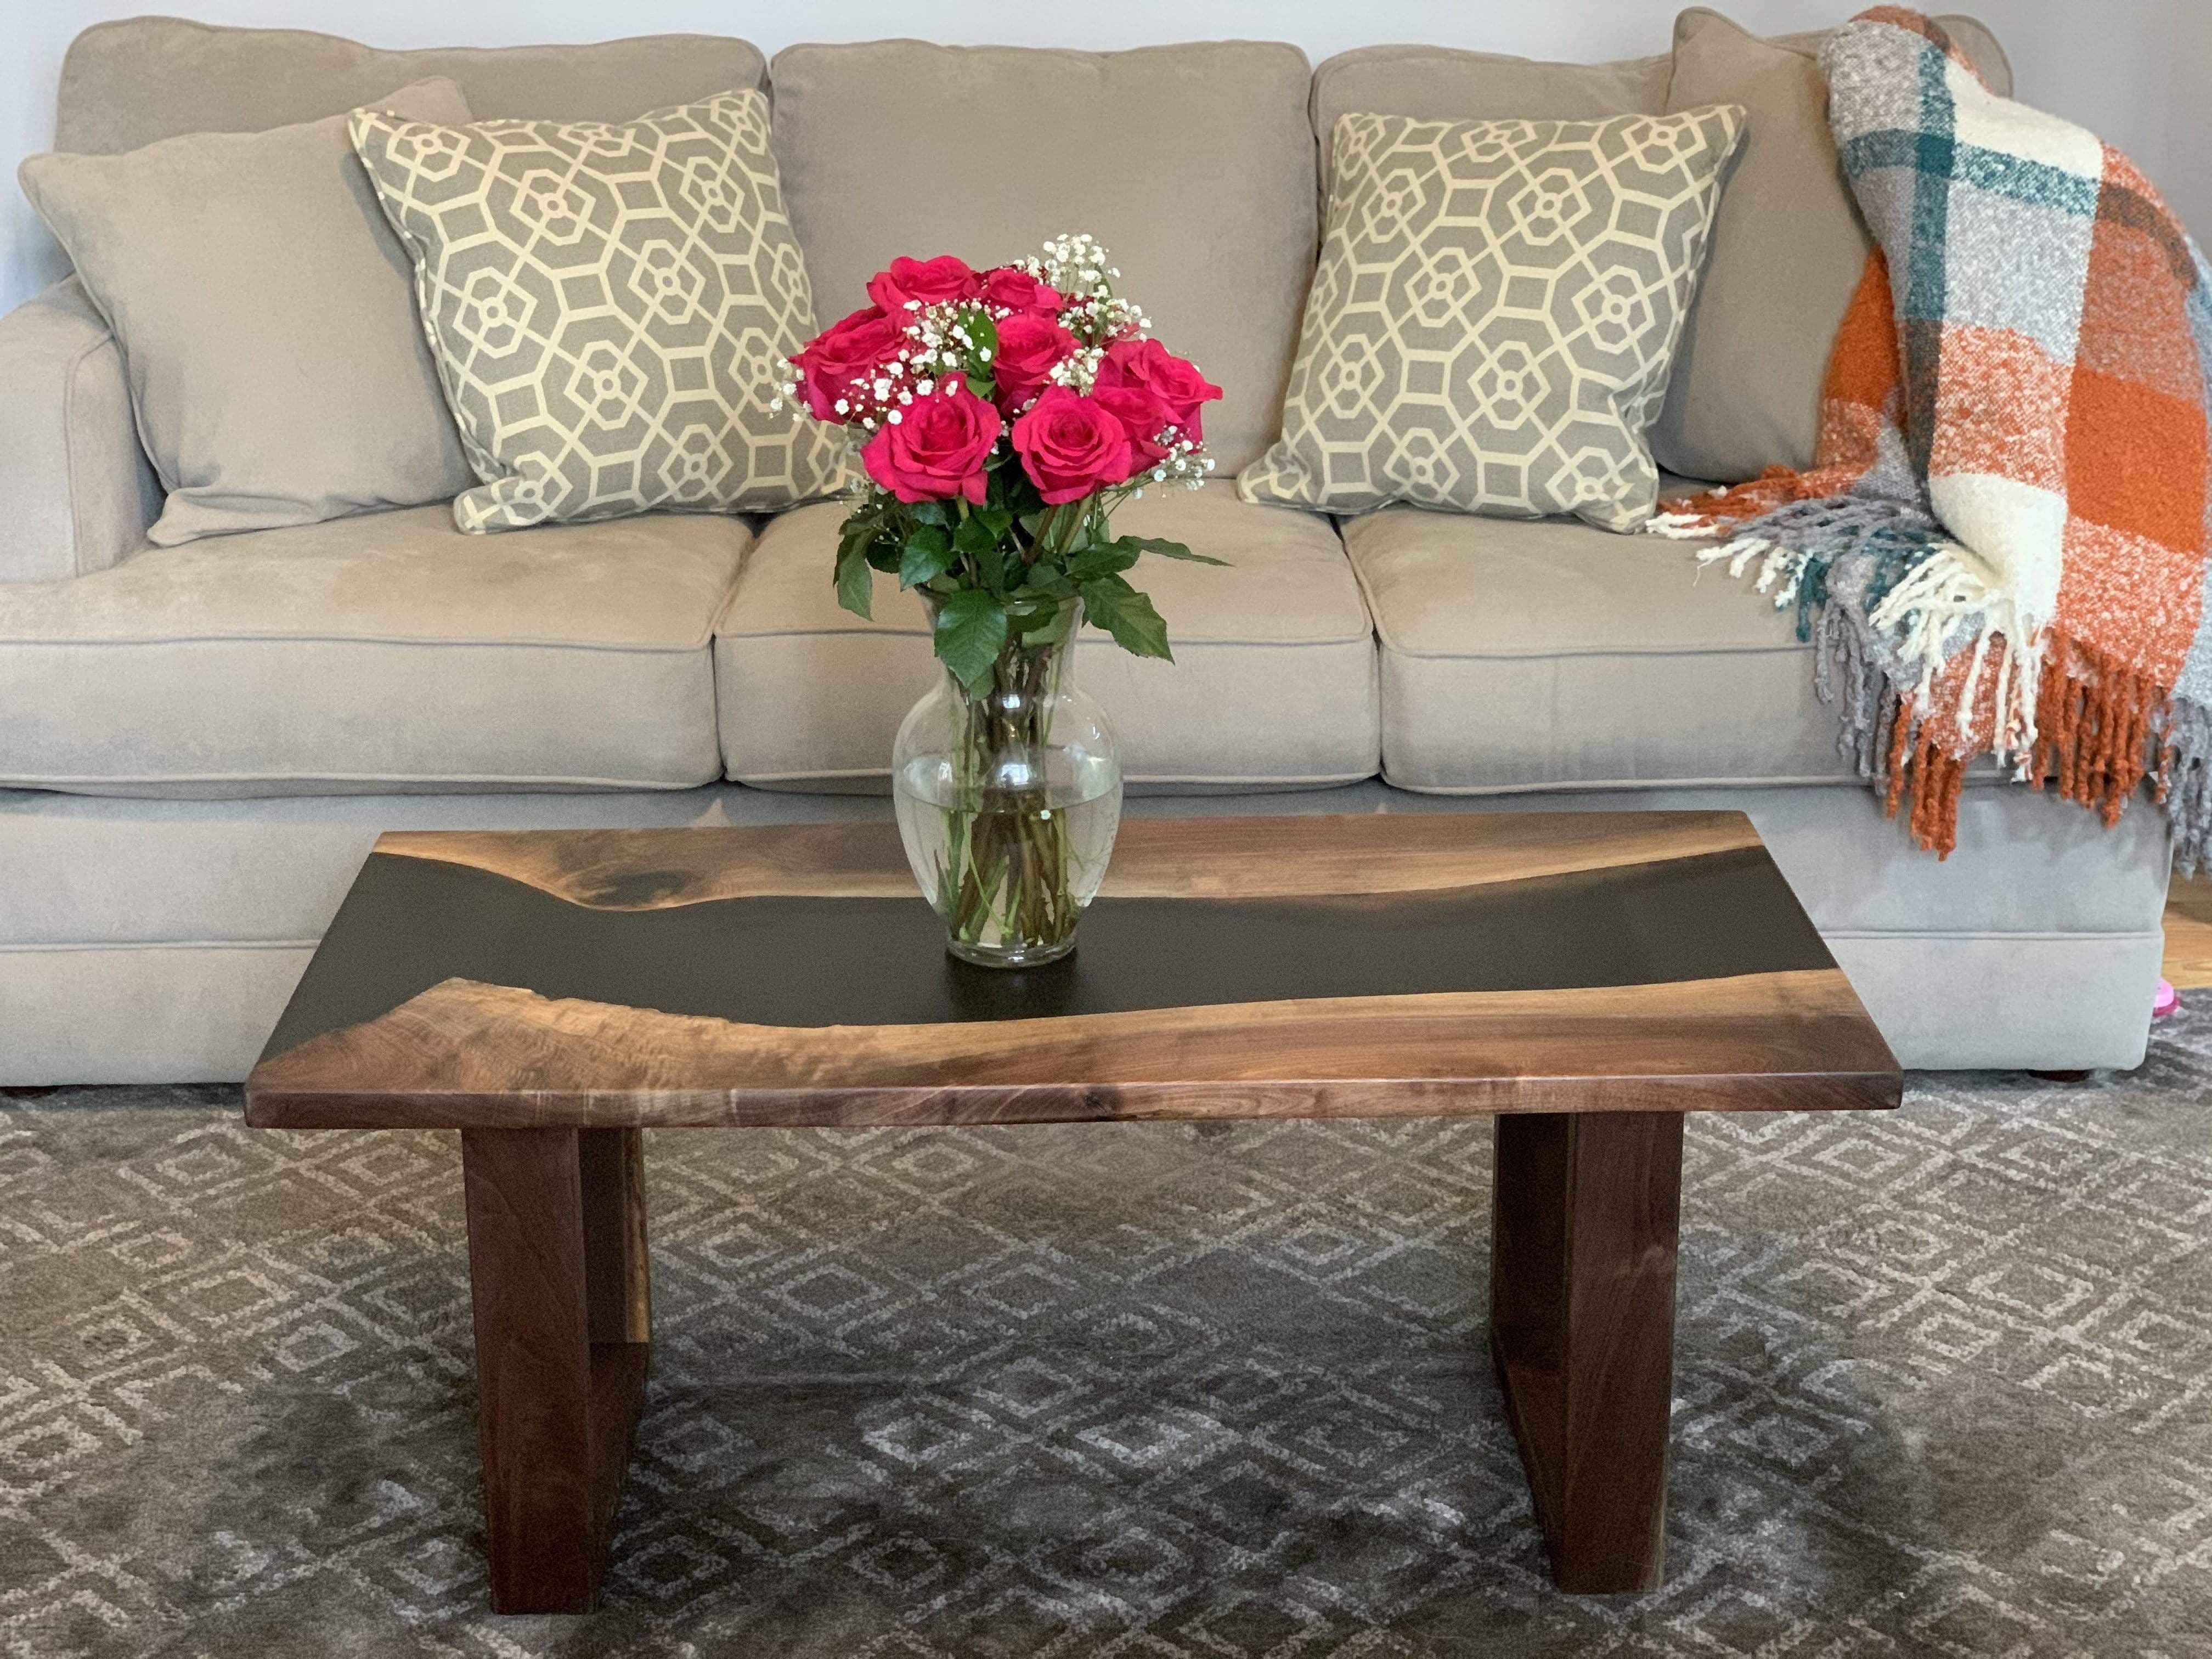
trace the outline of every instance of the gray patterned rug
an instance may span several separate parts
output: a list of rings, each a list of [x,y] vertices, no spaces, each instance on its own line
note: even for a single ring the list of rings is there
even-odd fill
[[[483,1610],[457,1146],[451,1136],[247,1133],[230,1089],[81,1091],[0,1106],[0,1653],[30,1656],[772,1656],[1346,1659],[1417,1654],[1689,1656],[2088,1655],[2178,1659],[2212,1649],[2212,1013],[2164,1025],[2142,1071],[2066,1087],[2009,1076],[1922,1076],[1894,1117],[1693,1119],[1686,1161],[1669,1580],[1649,1597],[1571,1601],[1551,1591],[1483,1346],[1489,1134],[1486,1122],[663,1135],[648,1141],[660,1344],[605,1605],[590,1618],[494,1620]]]

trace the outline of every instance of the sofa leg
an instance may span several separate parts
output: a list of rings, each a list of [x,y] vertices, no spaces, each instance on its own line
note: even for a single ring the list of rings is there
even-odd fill
[[[2058,1083],[2078,1083],[2085,1080],[2092,1074],[2088,1069],[2075,1070],[2031,1070],[2029,1075],[2039,1080]]]

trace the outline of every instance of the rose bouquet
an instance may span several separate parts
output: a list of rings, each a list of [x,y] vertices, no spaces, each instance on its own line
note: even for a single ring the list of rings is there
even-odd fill
[[[786,394],[813,418],[855,428],[870,486],[842,526],[833,576],[842,605],[866,617],[878,570],[921,594],[945,680],[908,718],[894,756],[894,789],[915,872],[946,922],[956,955],[1009,966],[1049,960],[1073,947],[1075,921],[1101,879],[1118,816],[1120,775],[1105,718],[1067,680],[1068,649],[1085,616],[1138,656],[1170,657],[1164,620],[1123,574],[1146,553],[1218,564],[1177,543],[1111,532],[1113,507],[1150,486],[1202,484],[1213,463],[1203,453],[1202,406],[1221,390],[1151,337],[1145,315],[1112,287],[1117,274],[1094,239],[1073,234],[1046,243],[1042,257],[978,271],[954,256],[896,260],[866,285],[870,304],[822,331],[794,356]]]

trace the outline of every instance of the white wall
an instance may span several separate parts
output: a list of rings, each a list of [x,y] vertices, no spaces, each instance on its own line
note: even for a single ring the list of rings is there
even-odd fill
[[[174,9],[216,23],[315,28],[388,46],[448,44],[496,45],[667,31],[740,33],[769,52],[796,40],[918,36],[951,42],[1111,47],[1196,38],[1277,38],[1295,40],[1316,60],[1356,44],[1417,40],[1585,62],[1664,50],[1675,5],[1668,0],[1115,0],[1111,4],[1040,6],[1032,0],[629,0],[615,8],[597,0],[173,0]],[[2212,0],[1958,0],[1992,24],[2013,56],[2021,96],[2086,125],[2134,156],[2201,237],[2212,227],[2212,124],[2204,112],[2212,76]],[[58,70],[69,40],[88,23],[145,10],[144,0],[0,0],[0,159],[10,177],[20,157],[49,146]],[[60,258],[16,190],[2,187],[6,211],[0,217],[0,307],[11,306],[59,274]],[[1826,26],[1858,9],[1857,0],[1729,0],[1724,9],[1762,33]],[[1166,133],[1152,150],[1164,166],[1204,167],[1205,158],[1177,156]]]

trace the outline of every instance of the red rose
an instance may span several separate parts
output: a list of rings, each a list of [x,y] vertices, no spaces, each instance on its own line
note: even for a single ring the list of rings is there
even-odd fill
[[[799,371],[799,393],[816,418],[842,424],[854,413],[849,404],[866,400],[865,388],[861,398],[852,398],[852,388],[875,380],[906,341],[900,324],[873,305],[854,312],[816,336],[791,360]],[[841,414],[835,406],[840,398],[848,399],[848,408]]]
[[[1033,313],[1055,320],[1064,297],[1055,289],[1021,268],[1001,266],[982,273],[981,296],[987,306],[1014,313]]]
[[[988,460],[1004,425],[998,410],[968,390],[959,376],[948,376],[930,393],[899,407],[862,448],[861,459],[872,478],[901,501],[908,503],[962,496],[979,506],[986,500]]]
[[[893,258],[889,268],[872,277],[866,289],[872,301],[889,313],[902,313],[909,300],[923,306],[975,298],[981,291],[981,282],[975,272],[958,257],[946,254],[921,262],[903,257]]]
[[[1154,465],[1167,454],[1166,447],[1157,441],[1161,430],[1174,424],[1164,400],[1148,386],[1133,382],[1109,386],[1103,373],[1090,396],[1120,422],[1129,439],[1137,471]]]
[[[1202,440],[1200,405],[1223,396],[1221,388],[1210,383],[1193,364],[1168,352],[1156,339],[1117,340],[1107,347],[1096,384],[1103,389],[1133,385],[1145,387],[1160,398],[1170,422],[1194,441]]]
[[[1097,403],[1061,385],[1048,387],[1012,427],[1012,442],[1045,503],[1055,505],[1073,501],[1103,488],[1126,482],[1133,470],[1133,451],[1123,425]]]
[[[1049,316],[1020,313],[1006,318],[998,324],[998,343],[994,368],[998,404],[1001,410],[1012,414],[1043,390],[1053,368],[1075,351],[1077,343],[1073,334]]]

